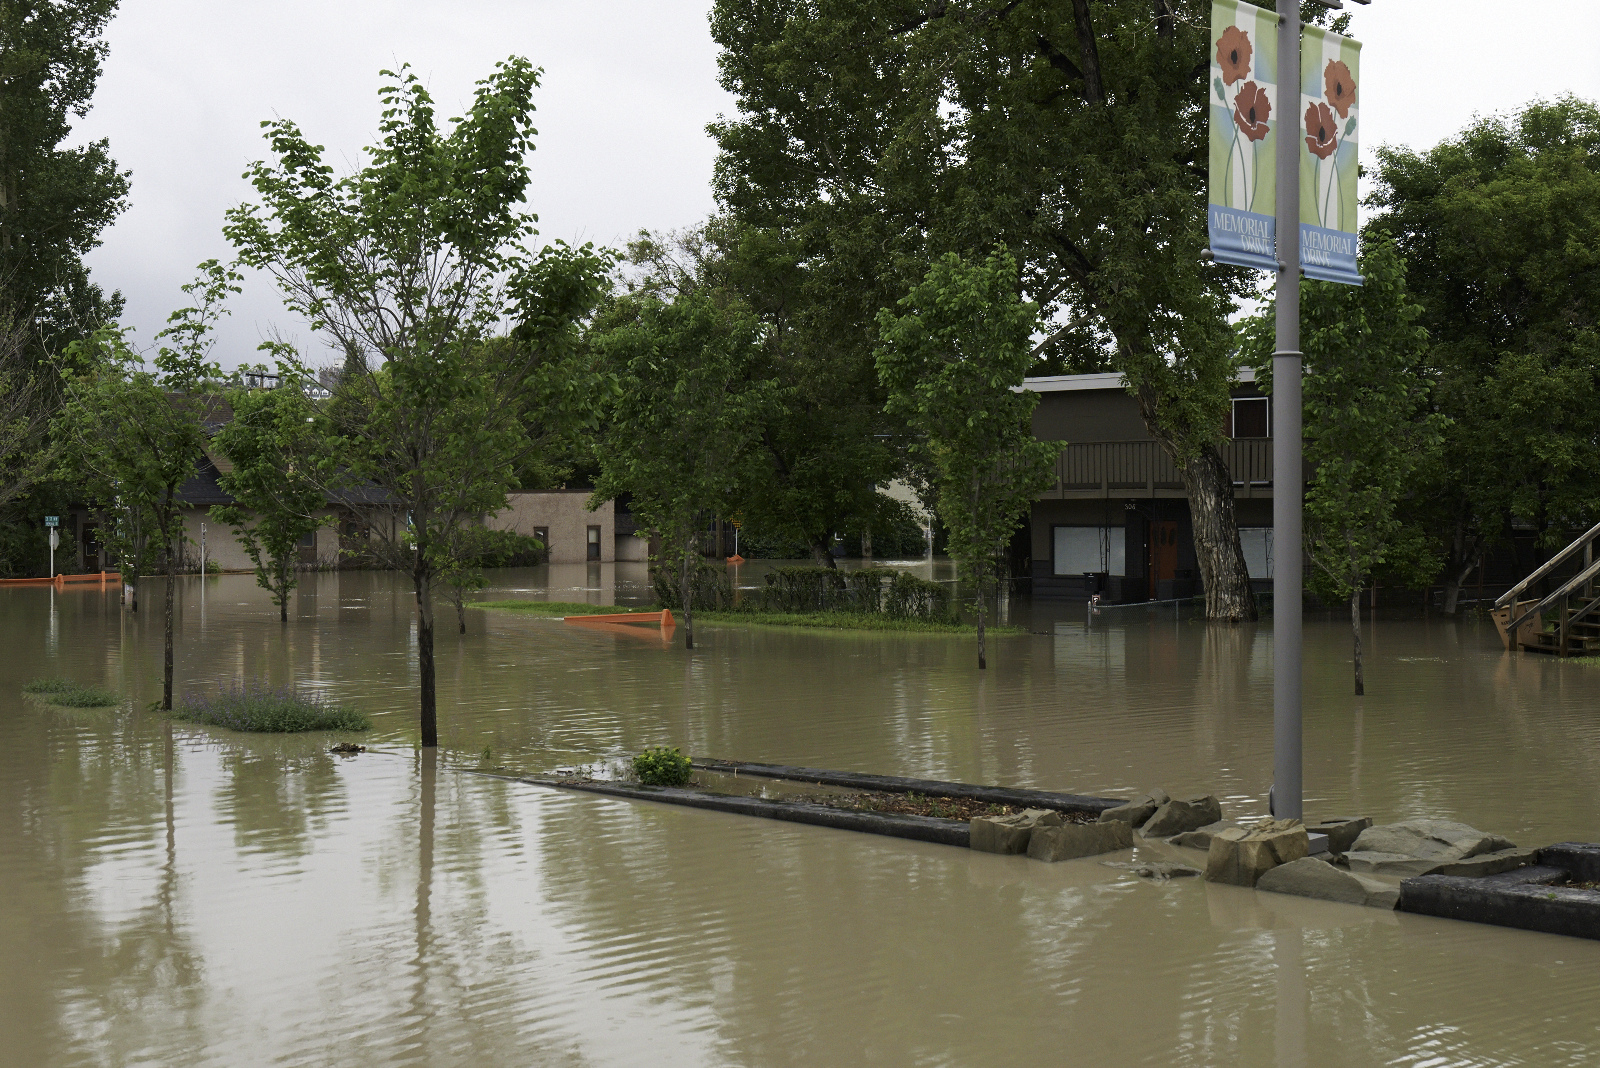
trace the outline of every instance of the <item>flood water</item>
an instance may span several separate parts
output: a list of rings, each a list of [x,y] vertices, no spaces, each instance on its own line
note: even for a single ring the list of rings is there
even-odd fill
[[[326,753],[331,736],[252,736],[174,723],[146,707],[160,695],[159,586],[149,582],[137,617],[100,588],[0,590],[0,1065],[808,1065],[1578,1065],[1600,1063],[1600,943],[1323,903],[1182,879],[1155,885],[1091,859],[1050,865],[868,835],[554,791],[474,773],[548,771],[671,743],[699,755],[1125,796],[1148,786],[1218,793],[1230,818],[1262,814],[1271,765],[1271,627],[1211,628],[1170,608],[1116,610],[1088,622],[1083,605],[1010,604],[1030,633],[991,639],[989,672],[979,674],[971,637],[702,627],[693,653],[648,633],[609,633],[511,613],[469,612],[467,636],[439,614],[440,751],[417,753],[411,592],[399,575],[307,575],[286,627],[248,575],[183,580],[177,667],[180,691],[252,675],[314,687],[374,715],[373,752],[346,759]],[[1600,668],[1503,652],[1487,622],[1380,618],[1368,634],[1367,698],[1351,698],[1348,620],[1307,618],[1306,811],[1456,818],[1527,845],[1600,840]],[[624,565],[499,572],[486,596],[640,600],[643,576]],[[23,681],[49,673],[116,687],[128,700],[120,710],[68,710],[21,696]]]

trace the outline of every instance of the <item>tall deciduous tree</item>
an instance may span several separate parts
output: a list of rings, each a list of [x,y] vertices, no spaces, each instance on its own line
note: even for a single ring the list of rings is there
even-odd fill
[[[1020,260],[1023,293],[1038,305],[1045,328],[1031,373],[1121,370],[1152,434],[1175,460],[1193,512],[1197,554],[1211,619],[1249,619],[1256,614],[1234,516],[1232,480],[1219,452],[1233,371],[1229,315],[1250,284],[1243,269],[1204,264],[1209,3],[1204,0],[1040,0],[1001,4],[981,0],[782,0],[761,4],[719,0],[712,13],[725,87],[738,96],[740,115],[712,127],[721,148],[716,193],[739,221],[799,249],[819,333],[840,349],[865,355],[874,315],[920,281],[924,265],[948,250],[970,256],[1003,242]]]
[[[1313,567],[1308,584],[1325,602],[1348,601],[1352,632],[1355,694],[1365,694],[1359,595],[1378,570],[1411,586],[1427,583],[1439,568],[1426,530],[1405,520],[1400,508],[1420,487],[1419,473],[1436,463],[1445,417],[1429,411],[1429,387],[1422,371],[1428,348],[1427,332],[1418,324],[1423,311],[1407,293],[1405,264],[1392,240],[1369,241],[1362,255],[1363,287],[1309,281],[1302,293],[1302,346],[1308,372],[1303,385],[1305,458],[1313,473],[1305,499],[1305,546]],[[1257,364],[1259,380],[1269,390],[1275,319],[1270,311],[1247,322],[1243,328],[1246,358]]]
[[[933,263],[924,281],[899,302],[907,314],[879,313],[881,344],[876,366],[890,395],[890,403],[922,437],[918,447],[933,472],[938,514],[949,532],[950,551],[977,585],[978,668],[986,668],[985,617],[987,600],[1013,531],[1039,494],[1050,485],[1059,443],[1035,441],[1030,420],[1039,395],[1019,389],[1028,368],[1036,308],[1018,298],[1016,262],[1004,251],[993,253],[982,264],[969,264],[951,252]]]
[[[55,421],[69,478],[76,479],[110,522],[108,542],[117,554],[124,581],[135,580],[154,556],[159,557],[164,578],[163,709],[173,708],[175,574],[185,537],[179,488],[195,475],[206,444],[207,384],[221,373],[211,358],[214,328],[229,293],[238,293],[239,275],[213,260],[202,264],[200,278],[182,288],[197,304],[173,312],[156,339],[155,372],[147,371],[120,328],[104,327],[87,339],[73,342],[69,354],[97,369],[88,378],[68,377],[68,399]]]
[[[1568,97],[1529,105],[1513,115],[1480,118],[1459,135],[1423,152],[1392,148],[1379,149],[1374,217],[1367,230],[1394,237],[1409,264],[1409,288],[1424,310],[1421,322],[1432,338],[1426,369],[1438,410],[1449,417],[1441,466],[1429,495],[1437,503],[1439,536],[1448,550],[1446,605],[1453,610],[1457,591],[1487,546],[1507,540],[1514,525],[1533,527],[1546,548],[1600,517],[1600,464],[1595,464],[1595,443],[1600,440],[1600,204],[1600,106]]]
[[[125,207],[129,173],[118,171],[104,139],[73,147],[63,147],[71,132],[73,119],[86,116],[108,47],[102,35],[117,6],[116,0],[9,0],[0,6],[0,318],[26,324],[36,363],[85,331],[115,318],[121,307],[120,294],[105,295],[90,280],[82,257],[99,243],[101,233]]]
[[[212,507],[211,515],[231,526],[253,564],[258,585],[268,591],[284,623],[288,620],[288,596],[297,584],[295,573],[300,543],[326,522],[321,514],[327,505],[325,452],[315,409],[306,391],[307,382],[295,375],[293,367],[281,364],[278,388],[237,391],[231,397],[234,418],[215,435],[214,444],[229,460],[233,469],[221,475],[218,481],[236,503]]]
[[[751,376],[760,364],[761,328],[740,304],[721,305],[705,294],[685,294],[668,303],[652,296],[624,298],[610,314],[610,323],[595,341],[618,377],[618,391],[610,412],[594,500],[605,500],[627,492],[640,525],[659,534],[665,560],[678,570],[686,648],[693,648],[693,594],[700,558],[698,539],[702,515],[731,515],[740,496],[741,479],[772,399],[768,384]]]
[[[264,122],[275,161],[255,163],[247,173],[262,201],[230,210],[225,230],[246,263],[272,273],[291,308],[306,316],[346,359],[330,415],[344,503],[369,517],[377,557],[411,573],[417,606],[421,745],[437,746],[433,589],[441,557],[438,543],[451,544],[454,531],[502,508],[530,451],[591,418],[603,385],[576,357],[576,324],[594,308],[612,261],[603,253],[556,244],[531,252],[534,217],[520,210],[530,180],[526,157],[533,147],[532,99],[540,74],[525,59],[513,56],[478,85],[470,108],[447,133],[438,126],[431,96],[408,69],[385,73],[380,139],[361,168],[341,179],[291,120]]]

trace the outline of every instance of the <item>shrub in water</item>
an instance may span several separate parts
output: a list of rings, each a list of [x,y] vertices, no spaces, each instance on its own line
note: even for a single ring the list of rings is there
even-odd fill
[[[53,705],[81,708],[93,708],[114,706],[121,702],[120,694],[102,687],[92,686],[82,686],[68,679],[53,677],[33,679],[22,686],[23,692],[44,697]]]
[[[689,782],[692,772],[690,761],[678,748],[651,747],[646,749],[633,759],[633,769],[640,782],[647,785],[672,787],[685,785]]]
[[[370,719],[360,712],[331,705],[318,695],[299,692],[292,687],[272,688],[261,680],[248,680],[221,687],[213,698],[186,694],[173,715],[180,720],[209,724],[241,731],[264,732],[298,732],[318,730],[360,731],[370,729]]]

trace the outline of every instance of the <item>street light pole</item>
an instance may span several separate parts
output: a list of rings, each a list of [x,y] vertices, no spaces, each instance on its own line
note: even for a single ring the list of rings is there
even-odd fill
[[[1278,0],[1278,136],[1276,146],[1276,228],[1278,261],[1275,308],[1276,337],[1273,361],[1273,493],[1274,779],[1271,811],[1279,819],[1302,819],[1302,506],[1302,355],[1300,349],[1300,147],[1301,41],[1300,0]]]

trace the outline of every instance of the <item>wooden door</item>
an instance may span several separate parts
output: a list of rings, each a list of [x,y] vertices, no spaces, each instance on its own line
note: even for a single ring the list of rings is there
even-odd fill
[[[1155,583],[1174,580],[1177,567],[1178,522],[1174,521],[1151,521],[1150,526],[1149,549],[1150,553],[1149,570],[1151,582]]]

